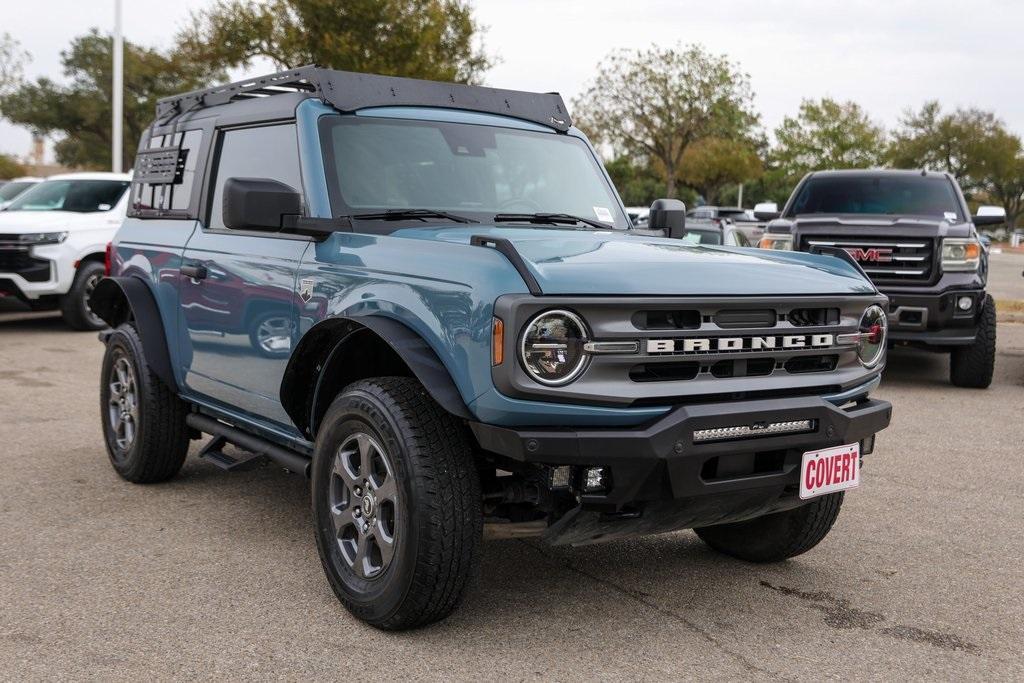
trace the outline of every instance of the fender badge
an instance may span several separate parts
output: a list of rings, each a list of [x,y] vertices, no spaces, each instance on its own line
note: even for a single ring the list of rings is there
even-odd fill
[[[300,298],[304,303],[308,303],[312,298],[314,286],[314,279],[303,279],[300,281],[299,294]]]

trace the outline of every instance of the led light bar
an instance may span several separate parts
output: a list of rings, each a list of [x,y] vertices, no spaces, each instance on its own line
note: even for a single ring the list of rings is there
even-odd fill
[[[700,443],[712,441],[718,441],[807,432],[813,431],[815,426],[814,420],[802,420],[786,421],[770,423],[757,423],[750,425],[743,425],[697,430],[693,432],[693,443]]]

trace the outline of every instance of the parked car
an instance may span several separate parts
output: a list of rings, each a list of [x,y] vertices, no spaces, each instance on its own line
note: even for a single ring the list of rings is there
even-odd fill
[[[88,297],[104,274],[105,249],[125,216],[130,175],[106,173],[75,173],[53,176],[18,195],[0,215],[0,295],[14,296],[36,310],[59,308],[66,323],[77,330],[94,330],[105,325],[89,308]]]
[[[730,221],[713,222],[709,220],[692,219],[686,222],[684,234],[680,237],[683,241],[695,244],[719,245],[745,247],[755,247],[758,243],[751,243],[741,229]]]
[[[647,225],[649,214],[649,207],[626,207],[626,213],[632,224],[637,227],[644,227]]]
[[[442,618],[454,609],[479,563],[481,536],[535,536],[550,544],[581,544],[690,527],[720,552],[755,562],[777,561],[805,552],[825,538],[892,408],[869,395],[880,381],[886,348],[885,299],[855,266],[837,257],[686,244],[683,203],[660,199],[651,206],[647,235],[633,228],[591,145],[573,125],[560,96],[305,68],[161,100],[136,159],[130,213],[111,245],[111,274],[93,292],[92,307],[110,326],[99,380],[102,429],[111,464],[129,482],[158,482],[176,475],[193,439],[210,434],[201,456],[228,470],[259,456],[311,477],[313,530],[330,587],[355,616],[383,629],[411,628]],[[238,312],[267,302],[287,306],[289,342],[270,355],[208,310],[218,306]]]
[[[747,210],[740,207],[724,207],[703,205],[692,209],[687,212],[687,219],[700,219],[715,222],[729,221],[736,225],[744,234],[751,244],[757,244],[763,233],[765,222],[758,219]]]
[[[0,187],[0,210],[6,209],[15,198],[28,189],[41,182],[44,179],[33,177],[19,177],[3,183],[2,187]]]
[[[889,300],[890,341],[951,354],[950,379],[955,386],[983,388],[991,384],[995,357],[996,319],[994,301],[985,291],[989,256],[981,241],[976,227],[1006,222],[1002,207],[982,207],[973,219],[959,186],[950,174],[907,170],[850,170],[809,173],[797,186],[778,219],[770,223],[760,246],[778,250],[843,250],[855,260]]]

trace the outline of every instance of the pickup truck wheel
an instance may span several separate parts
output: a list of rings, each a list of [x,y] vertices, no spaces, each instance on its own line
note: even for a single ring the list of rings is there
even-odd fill
[[[739,559],[759,563],[777,562],[802,554],[815,546],[829,533],[840,511],[844,494],[840,492],[819,497],[797,508],[741,522],[698,528],[694,530],[701,539],[715,550]]]
[[[969,346],[959,347],[953,350],[950,361],[950,379],[953,386],[969,388],[987,388],[991,384],[994,369],[996,345],[996,314],[994,301],[991,295],[986,295],[979,318],[978,332],[974,343]]]
[[[93,312],[88,303],[89,298],[99,281],[104,277],[105,269],[104,264],[94,261],[87,261],[80,264],[75,276],[71,289],[60,300],[60,310],[65,323],[76,330],[97,330],[107,327],[106,323]]]
[[[186,423],[187,405],[148,368],[137,331],[129,324],[121,324],[108,338],[101,369],[100,403],[102,426],[109,458],[115,470],[125,479],[134,483],[154,483],[171,478],[179,471],[187,455],[190,439]]]
[[[478,568],[482,525],[480,484],[465,427],[434,402],[415,378],[385,377],[352,383],[332,402],[318,432],[312,467],[312,505],[318,551],[330,585],[341,602],[357,617],[381,629],[400,630],[424,625],[445,618],[457,605]]]

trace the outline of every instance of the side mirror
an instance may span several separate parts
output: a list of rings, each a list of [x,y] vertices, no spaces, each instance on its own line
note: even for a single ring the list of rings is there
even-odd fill
[[[972,217],[973,223],[977,226],[983,226],[998,225],[1006,222],[1006,213],[1003,207],[987,205],[979,207],[976,215]]]
[[[774,202],[765,202],[756,204],[753,210],[754,212],[754,217],[758,220],[766,222],[780,217],[781,214],[776,203]]]
[[[685,232],[686,207],[682,201],[674,199],[657,199],[652,203],[648,217],[647,228],[651,230],[664,230],[667,237],[681,239]]]
[[[285,225],[285,216],[299,216],[302,211],[301,195],[294,188],[275,180],[259,178],[239,178],[233,177],[225,180],[223,194],[223,222],[227,228],[264,231],[280,231]]]

